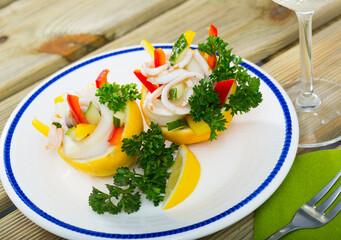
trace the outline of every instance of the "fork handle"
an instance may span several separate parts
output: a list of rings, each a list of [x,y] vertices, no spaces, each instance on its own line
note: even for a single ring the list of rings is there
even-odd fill
[[[276,240],[280,238],[288,233],[301,228],[301,227],[298,226],[293,224],[291,221],[290,223],[285,226],[284,227],[280,229],[269,237],[265,239],[268,240]]]

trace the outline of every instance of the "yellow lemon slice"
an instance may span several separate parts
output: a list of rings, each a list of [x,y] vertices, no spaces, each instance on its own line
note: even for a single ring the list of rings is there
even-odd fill
[[[116,173],[116,169],[122,167],[128,167],[135,162],[136,158],[128,156],[125,152],[122,152],[121,148],[123,143],[121,142],[116,145],[112,152],[105,156],[87,160],[82,160],[70,158],[66,157],[63,153],[63,146],[58,151],[61,157],[69,164],[76,169],[88,174],[96,176],[107,176],[112,175]],[[127,104],[128,112],[124,129],[121,139],[126,138],[130,138],[134,135],[138,135],[143,129],[143,122],[139,107],[135,101],[128,101]]]
[[[175,159],[175,162],[171,169],[171,174],[169,179],[167,183],[163,209],[166,210],[171,208],[177,205],[186,199],[194,190],[199,180],[201,170],[199,162],[196,157],[185,145],[180,145],[178,153]]]

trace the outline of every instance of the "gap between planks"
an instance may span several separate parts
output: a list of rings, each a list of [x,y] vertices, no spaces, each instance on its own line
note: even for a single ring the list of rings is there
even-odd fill
[[[161,0],[149,1],[137,0],[131,1],[119,0],[115,1],[107,0],[75,0],[71,1],[65,0],[54,1],[40,0],[28,0],[26,1],[17,1],[5,7],[0,9],[0,73],[0,100],[20,90],[38,80],[69,64],[69,61],[73,61],[102,46],[107,42],[119,37],[160,14],[182,3],[182,0]]]
[[[0,239],[4,240],[19,239],[36,239],[34,240],[43,239],[54,239],[59,240],[63,239],[43,229],[34,223],[25,216],[18,210],[16,210],[8,215],[1,219],[0,220],[0,229],[3,229],[0,232]]]

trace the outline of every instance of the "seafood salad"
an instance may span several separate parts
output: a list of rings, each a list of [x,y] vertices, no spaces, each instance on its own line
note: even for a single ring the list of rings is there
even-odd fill
[[[251,107],[256,107],[261,101],[261,94],[259,90],[259,79],[250,77],[245,70],[239,64],[241,59],[231,54],[231,49],[225,49],[227,43],[223,42],[221,38],[217,37],[217,29],[211,24],[208,42],[200,44],[198,49],[191,49],[190,45],[195,35],[194,31],[188,31],[180,35],[173,47],[171,52],[165,53],[162,48],[155,49],[146,39],[141,42],[152,59],[142,64],[141,68],[134,71],[135,76],[143,83],[141,106],[142,111],[148,125],[152,122],[162,127],[164,138],[179,144],[190,144],[215,139],[217,135],[227,128],[235,114],[249,111]]]
[[[133,158],[125,155],[120,150],[122,139],[137,134],[143,130],[142,119],[138,106],[134,100],[140,97],[140,95],[135,84],[128,84],[120,86],[115,83],[107,83],[107,75],[109,71],[106,69],[101,72],[96,80],[96,84],[90,84],[83,89],[70,91],[55,98],[55,112],[52,118],[52,122],[50,126],[45,125],[36,119],[33,120],[33,124],[36,128],[47,136],[46,150],[57,150],[61,157],[71,165],[76,168],[84,172],[94,175],[112,175],[116,171],[117,167],[128,166],[133,162]]]

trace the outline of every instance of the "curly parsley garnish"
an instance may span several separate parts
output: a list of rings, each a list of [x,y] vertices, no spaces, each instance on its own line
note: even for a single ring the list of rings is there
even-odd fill
[[[130,139],[123,139],[122,151],[126,152],[130,156],[137,156],[137,166],[143,170],[143,174],[140,174],[126,167],[120,167],[114,177],[114,185],[106,184],[109,194],[104,193],[93,187],[93,191],[89,197],[89,204],[95,212],[102,214],[106,212],[113,214],[117,214],[123,210],[129,214],[130,213],[138,211],[141,205],[141,196],[139,191],[145,194],[147,199],[152,201],[156,207],[164,198],[167,181],[170,175],[169,168],[173,165],[174,161],[173,152],[178,149],[178,145],[173,143],[167,148],[165,144],[165,140],[162,136],[160,127],[151,122],[151,128],[146,132],[141,132],[140,135],[135,135]],[[116,199],[116,204],[111,200]]]
[[[141,95],[137,89],[137,85],[134,83],[129,84],[121,85],[115,83],[109,84],[111,83],[106,83],[101,85],[101,87],[97,89],[96,96],[99,96],[99,101],[102,105],[103,104],[107,103],[108,108],[113,111],[115,112],[120,111],[125,109],[127,100],[133,101],[137,99],[141,99]]]
[[[259,78],[252,77],[248,74],[246,69],[239,64],[242,62],[241,58],[231,54],[232,49],[226,49],[228,43],[224,42],[220,37],[211,36],[207,38],[207,42],[199,44],[198,49],[216,58],[216,66],[211,75],[199,81],[200,84],[194,87],[194,94],[190,97],[189,102],[191,109],[190,113],[196,121],[204,120],[211,128],[210,140],[216,139],[217,134],[216,131],[222,131],[226,129],[225,124],[227,122],[221,111],[223,106],[226,111],[231,109],[231,114],[233,115],[250,111],[251,108],[257,107],[262,100],[262,95],[259,91],[260,82]],[[235,95],[229,95],[229,101],[222,106],[220,105],[219,94],[214,91],[213,85],[217,82],[229,79],[235,79],[238,84]],[[218,53],[219,58],[217,58],[216,53]]]

